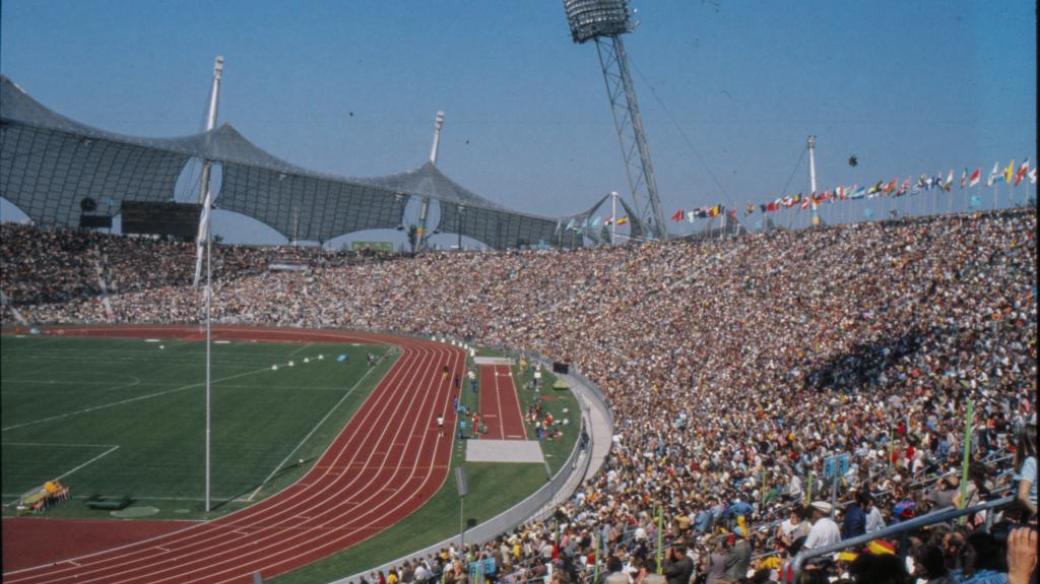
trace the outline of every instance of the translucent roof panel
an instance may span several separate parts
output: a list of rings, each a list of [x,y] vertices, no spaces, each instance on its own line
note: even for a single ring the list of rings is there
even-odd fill
[[[120,142],[77,135],[5,121],[0,128],[0,194],[22,210],[37,224],[46,226],[55,225],[78,226],[81,213],[80,201],[88,197],[95,201],[97,208],[90,213],[112,216],[118,213],[121,201],[166,201],[172,199],[176,181],[187,160],[188,155]]]
[[[557,243],[557,221],[516,214],[511,212],[466,206],[440,201],[440,219],[437,229],[443,233],[459,233],[477,240],[494,249],[505,249],[538,244],[542,242],[552,245]]]
[[[402,224],[404,212],[409,196],[402,194],[395,195],[383,189],[366,185],[273,171],[257,167],[224,163],[221,194],[215,206],[252,217],[270,226],[290,239],[312,241],[327,241],[335,237],[360,230],[386,228],[395,229]]]
[[[80,200],[89,195],[99,203],[98,213],[114,214],[122,200],[172,200],[175,181],[189,158],[194,157],[222,164],[222,185],[215,201],[216,207],[236,211],[266,223],[288,237],[301,240],[323,241],[358,230],[399,227],[409,195],[418,196],[466,208],[470,217],[462,223],[463,232],[498,249],[543,241],[553,245],[559,219],[510,210],[457,184],[429,162],[416,169],[383,177],[355,178],[321,173],[301,168],[263,151],[227,124],[211,131],[177,138],[145,138],[112,133],[71,120],[43,106],[5,76],[0,76],[0,119],[2,123],[2,194],[40,224],[78,225]],[[450,210],[442,221],[445,225],[454,220]]]

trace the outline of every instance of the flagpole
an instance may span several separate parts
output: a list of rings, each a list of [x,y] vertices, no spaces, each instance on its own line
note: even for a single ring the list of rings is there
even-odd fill
[[[616,202],[618,194],[617,192],[611,192],[612,210],[611,233],[611,246],[616,246],[616,226],[617,222],[616,213]]]
[[[816,136],[811,134],[807,139],[807,145],[809,153],[810,181],[810,199],[815,196],[817,186],[815,160],[814,153],[815,150]],[[812,209],[812,217],[816,217],[817,211],[814,206]],[[818,222],[810,220],[811,225],[815,226]]]
[[[210,188],[210,162],[204,159],[200,194],[203,199],[202,223],[200,227],[205,237],[206,278],[205,301],[206,352],[205,365],[205,407],[204,456],[204,509],[207,514],[211,509],[211,347],[212,343],[211,324],[212,272],[211,260],[212,250],[212,194]],[[215,59],[206,131],[212,131],[216,123],[220,84],[223,67],[223,58],[218,55]],[[197,246],[200,256],[197,261],[195,280],[195,286],[198,284],[202,247],[200,241]]]
[[[206,298],[205,306],[206,318],[206,365],[205,388],[205,512],[208,513],[211,509],[211,352],[212,342],[211,319],[212,281],[211,257],[212,253],[212,232],[210,228],[211,216],[207,218],[206,235],[207,239],[206,252],[206,264],[207,276],[205,292]]]

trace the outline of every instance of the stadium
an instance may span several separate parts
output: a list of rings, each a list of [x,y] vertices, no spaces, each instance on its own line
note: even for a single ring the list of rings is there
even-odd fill
[[[623,39],[637,39],[635,12],[622,0],[565,0],[564,11],[576,52],[596,51],[614,121],[602,112],[623,187],[532,211],[521,198],[481,195],[439,164],[444,114],[436,113],[430,157],[410,170],[349,176],[286,161],[217,116],[226,75],[224,58],[214,61],[203,131],[169,139],[106,129],[48,105],[59,98],[24,89],[7,64],[0,80],[0,197],[17,218],[1,223],[3,582],[467,584],[695,584],[827,582],[1036,582],[1037,241],[1036,168],[1031,162],[959,163],[964,172],[858,176],[859,154],[836,166],[851,177],[839,185],[817,184],[816,135],[809,135],[794,167],[806,177],[768,196],[730,197],[714,173],[712,195],[671,209],[651,162],[650,148]],[[274,245],[223,240],[231,224],[278,236]],[[536,183],[552,183],[552,173],[527,172]]]

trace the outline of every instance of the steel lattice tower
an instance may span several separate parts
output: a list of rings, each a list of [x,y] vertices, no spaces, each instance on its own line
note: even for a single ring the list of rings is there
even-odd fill
[[[621,35],[633,31],[636,25],[631,19],[627,0],[564,0],[564,6],[574,42],[580,44],[591,40],[595,42],[624,162],[633,203],[648,233],[659,239],[667,238],[667,228],[661,206],[649,149]]]

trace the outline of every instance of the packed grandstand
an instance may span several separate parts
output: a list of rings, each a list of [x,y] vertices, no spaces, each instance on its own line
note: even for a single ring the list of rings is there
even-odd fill
[[[1007,527],[1036,516],[1037,275],[1035,208],[902,219],[710,239],[582,249],[490,252],[429,252],[415,256],[372,256],[294,247],[214,246],[214,320],[226,324],[393,330],[531,350],[574,365],[606,394],[614,416],[612,446],[605,465],[546,520],[527,523],[495,539],[414,559],[362,578],[370,583],[460,582],[488,579],[505,582],[651,582],[662,571],[670,584],[685,584],[692,574],[705,582],[789,582],[795,555],[954,505],[962,507],[1011,496],[1011,504],[973,514],[964,522],[942,523],[824,557],[800,573],[800,581],[881,581],[909,569],[926,581],[991,582],[981,577],[1009,571]],[[192,245],[6,223],[2,231],[3,323],[196,323],[202,318],[199,288],[191,287]],[[965,417],[969,402],[974,410],[967,490],[960,487]],[[291,272],[269,270],[271,264],[288,258],[309,268]],[[833,490],[839,524],[828,524]],[[1015,532],[1009,548],[1021,551],[1021,532]],[[896,560],[895,549],[910,557],[907,566]]]

